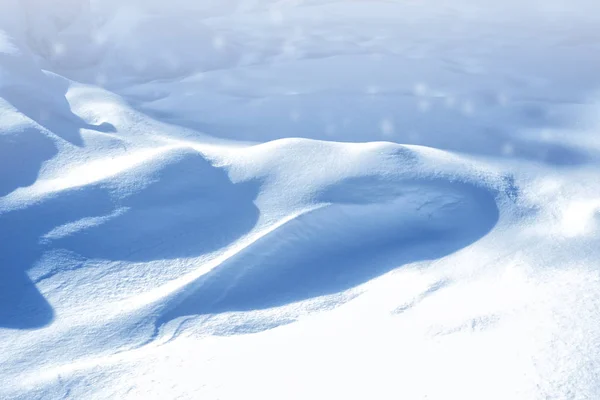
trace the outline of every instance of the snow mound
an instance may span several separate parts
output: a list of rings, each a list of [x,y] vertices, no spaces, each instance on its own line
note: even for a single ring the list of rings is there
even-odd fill
[[[483,189],[464,184],[430,180],[382,181],[376,177],[360,177],[347,179],[327,188],[319,195],[318,200],[329,205],[301,215],[272,231],[183,289],[175,297],[160,320],[167,320],[182,316],[223,313],[229,311],[244,311],[271,308],[310,298],[338,293],[352,288],[402,265],[424,260],[439,258],[465,247],[487,233],[498,220],[498,211],[493,195]]]
[[[0,366],[0,398],[51,398],[187,398],[196,399],[283,398],[474,399],[599,398],[600,224],[600,101],[598,7],[593,0],[415,2],[316,0],[172,0],[0,0]]]

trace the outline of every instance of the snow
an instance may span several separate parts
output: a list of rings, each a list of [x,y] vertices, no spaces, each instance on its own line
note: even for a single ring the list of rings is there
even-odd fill
[[[593,0],[507,1],[252,0],[122,0],[0,0],[0,398],[287,399],[591,399],[600,397],[600,271],[600,74],[600,7]]]

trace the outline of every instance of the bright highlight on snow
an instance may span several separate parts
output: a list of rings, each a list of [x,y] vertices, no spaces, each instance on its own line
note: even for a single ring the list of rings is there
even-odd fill
[[[600,399],[600,6],[593,0],[502,1],[266,0],[0,0],[0,399]]]

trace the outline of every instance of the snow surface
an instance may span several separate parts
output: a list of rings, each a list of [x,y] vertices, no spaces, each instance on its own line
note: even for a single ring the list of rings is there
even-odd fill
[[[0,398],[13,399],[595,399],[600,398],[600,9],[596,0],[397,0],[0,0]]]

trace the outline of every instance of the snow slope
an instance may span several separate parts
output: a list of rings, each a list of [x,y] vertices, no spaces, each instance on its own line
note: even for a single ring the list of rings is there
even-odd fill
[[[600,178],[600,8],[593,0],[508,1],[258,0],[194,1],[0,0],[0,398],[315,399],[591,399],[600,397]]]

